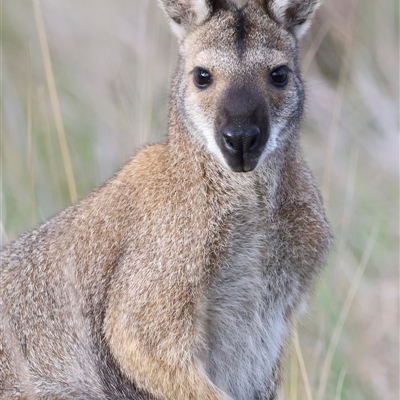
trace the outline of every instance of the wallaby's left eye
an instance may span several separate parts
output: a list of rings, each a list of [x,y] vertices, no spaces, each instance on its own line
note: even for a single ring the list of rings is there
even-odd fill
[[[270,76],[273,83],[276,86],[282,87],[286,85],[288,81],[288,74],[289,70],[287,66],[281,66],[272,71],[272,72]]]
[[[212,76],[209,72],[202,68],[197,67],[194,71],[194,82],[197,87],[201,89],[204,89],[209,86],[212,82]]]

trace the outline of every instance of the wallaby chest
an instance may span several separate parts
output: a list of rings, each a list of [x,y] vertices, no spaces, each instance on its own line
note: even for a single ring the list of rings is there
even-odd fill
[[[239,199],[239,204],[233,214],[231,236],[225,256],[221,261],[217,274],[206,295],[203,320],[204,346],[206,350],[202,352],[201,359],[212,381],[221,389],[236,399],[255,399],[273,385],[274,375],[285,343],[288,338],[290,321],[286,318],[298,294],[296,288],[298,281],[293,287],[293,292],[287,286],[289,278],[287,269],[278,260],[277,254],[282,243],[276,239],[279,226],[279,219],[273,207],[273,188],[265,187],[263,194],[248,188]]]

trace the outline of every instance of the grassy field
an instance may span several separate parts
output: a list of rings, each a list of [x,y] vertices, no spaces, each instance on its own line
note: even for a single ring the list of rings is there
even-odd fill
[[[285,399],[338,400],[379,399],[394,400],[399,398],[399,210],[399,0],[325,0],[302,44],[302,69],[307,92],[306,118],[302,130],[302,142],[305,155],[320,185],[335,234],[335,246],[308,312],[298,327],[298,334],[288,359],[286,371]],[[161,140],[165,135],[168,92],[177,52],[175,41],[155,0],[121,0],[113,2],[105,0],[68,1],[46,0],[8,0],[2,2],[1,75],[1,240],[3,245],[88,193],[110,176],[127,161],[134,150],[146,142]]]

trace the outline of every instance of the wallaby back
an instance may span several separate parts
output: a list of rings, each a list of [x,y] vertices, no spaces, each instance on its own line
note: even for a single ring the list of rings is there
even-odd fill
[[[0,399],[97,399],[238,400],[275,399],[281,384],[281,367],[295,317],[302,308],[324,262],[331,238],[319,193],[299,151],[298,132],[303,110],[304,94],[297,62],[297,42],[318,3],[312,0],[252,0],[240,9],[227,0],[159,0],[179,41],[180,56],[172,87],[167,142],[145,147],[117,174],[92,194],[4,248],[0,253]]]

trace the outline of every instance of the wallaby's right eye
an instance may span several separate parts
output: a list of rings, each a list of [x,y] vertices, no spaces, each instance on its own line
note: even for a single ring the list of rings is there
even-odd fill
[[[202,68],[198,67],[196,67],[194,71],[194,82],[197,87],[201,89],[204,89],[208,87],[212,82],[212,76],[209,72]]]
[[[286,85],[288,81],[288,72],[290,71],[288,67],[286,66],[281,66],[272,71],[272,72],[270,76],[272,81],[275,86],[282,87]]]

